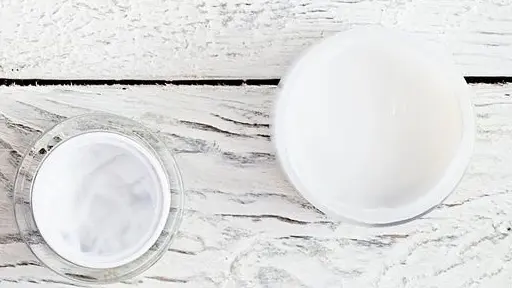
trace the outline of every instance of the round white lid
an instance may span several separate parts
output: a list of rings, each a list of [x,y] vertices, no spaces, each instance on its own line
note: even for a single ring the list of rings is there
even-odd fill
[[[429,42],[423,42],[401,32],[380,28],[360,28],[341,33],[327,39],[312,48],[296,63],[282,83],[274,114],[273,139],[282,168],[291,182],[304,197],[321,211],[335,218],[368,225],[383,225],[404,222],[428,212],[444,200],[454,189],[462,177],[471,157],[475,131],[472,107],[470,100],[471,92],[463,77],[451,60],[440,48]]]

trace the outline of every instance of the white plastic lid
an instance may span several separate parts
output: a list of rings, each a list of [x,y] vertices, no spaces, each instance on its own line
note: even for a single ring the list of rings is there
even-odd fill
[[[280,94],[276,104],[273,139],[281,165],[289,179],[299,192],[318,209],[334,218],[370,225],[383,225],[403,222],[426,213],[443,201],[454,189],[462,177],[470,160],[474,139],[474,119],[470,100],[471,92],[463,77],[451,60],[434,44],[417,40],[403,33],[382,28],[363,28],[340,33],[311,48],[295,65],[282,83]]]

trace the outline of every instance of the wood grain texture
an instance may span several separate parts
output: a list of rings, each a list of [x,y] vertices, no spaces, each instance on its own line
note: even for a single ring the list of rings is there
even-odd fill
[[[319,213],[297,194],[285,180],[276,163],[269,139],[269,116],[276,87],[169,86],[53,87],[0,87],[0,145],[3,150],[0,159],[0,287],[75,287],[72,283],[55,275],[38,263],[21,241],[15,228],[10,199],[15,167],[24,151],[38,134],[66,117],[94,111],[110,112],[137,120],[154,130],[164,139],[176,154],[186,185],[186,213],[179,235],[162,260],[139,278],[107,287],[222,287],[226,288],[255,287],[352,287],[397,288],[402,287],[427,288],[509,287],[512,282],[511,222],[512,198],[512,84],[504,85],[474,85],[477,96],[473,99],[477,118],[476,150],[467,174],[456,191],[445,203],[423,218],[397,227],[367,228],[335,222]]]
[[[455,55],[455,59],[467,76],[512,76],[512,2],[508,0],[259,0],[252,1],[240,0],[79,0],[75,1],[57,0],[0,0],[0,78],[93,79],[178,79],[203,78],[280,78],[290,64],[305,48],[327,36],[350,27],[376,24],[399,28],[429,39],[434,39],[445,45]]]

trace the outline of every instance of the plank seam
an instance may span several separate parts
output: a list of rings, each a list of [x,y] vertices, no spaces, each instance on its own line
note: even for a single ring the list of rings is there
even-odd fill
[[[189,86],[277,86],[281,80],[277,78],[259,79],[205,79],[183,80],[151,80],[129,79],[22,79],[0,78],[0,86],[87,86],[104,85],[108,86],[115,85],[138,86],[149,85],[166,85]],[[499,84],[512,83],[512,76],[466,76],[465,78],[468,83],[475,84],[481,83],[486,84]]]
[[[0,78],[0,86],[67,86],[65,85],[80,86],[107,85],[134,85],[160,85],[207,86],[242,86],[246,85],[251,86],[274,86],[278,84],[280,80],[275,78],[269,79],[208,79],[186,80],[148,80],[126,79],[109,79],[105,80],[101,79],[20,79]]]

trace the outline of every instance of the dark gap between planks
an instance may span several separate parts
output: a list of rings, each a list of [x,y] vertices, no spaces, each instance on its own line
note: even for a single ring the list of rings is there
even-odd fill
[[[97,85],[195,85],[218,86],[240,86],[244,85],[253,86],[274,86],[279,84],[280,79],[275,78],[269,79],[209,79],[187,80],[138,80],[132,79],[110,80],[82,79],[70,79],[66,80],[54,79],[16,79],[0,78],[0,86],[9,86],[13,85],[20,86],[41,86],[64,85],[82,86]],[[512,76],[467,76],[465,78],[468,83],[480,83],[493,84],[512,83]]]
[[[219,86],[234,86],[251,85],[249,86],[276,85],[279,83],[279,79],[211,79],[189,80],[136,80],[132,79],[110,80],[80,79],[71,79],[67,80],[53,79],[14,79],[0,78],[0,86],[8,86],[12,85],[21,86],[41,86],[64,85],[84,86],[93,85],[196,85]]]

